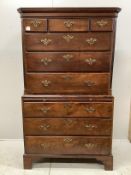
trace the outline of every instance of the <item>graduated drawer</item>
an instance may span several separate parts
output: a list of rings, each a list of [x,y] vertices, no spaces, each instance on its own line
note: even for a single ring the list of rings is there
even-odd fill
[[[27,32],[46,32],[47,30],[47,20],[46,19],[32,18],[25,18],[27,19],[23,19],[23,30]]]
[[[96,118],[98,119],[82,118],[25,118],[24,121],[24,134],[27,135],[106,135],[104,136],[113,134],[112,133],[112,120],[110,119],[104,119]]]
[[[110,85],[110,74],[108,73],[63,73],[29,73],[27,74],[26,75],[26,93],[35,94],[80,94],[78,93],[87,94],[94,94],[99,95],[108,94],[108,90]]]
[[[113,31],[114,27],[114,19],[113,18],[99,17],[93,17],[95,18],[91,18],[91,28],[90,26],[91,31]]]
[[[70,32],[68,31],[88,31],[89,29],[89,20],[87,19],[73,19],[67,18],[65,19],[49,19],[48,22],[48,31],[53,32],[66,31]]]
[[[23,102],[23,116],[26,117],[65,117],[97,117],[112,118],[113,112],[113,102]]]
[[[80,136],[26,136],[25,139],[25,151],[26,153],[35,154],[58,154],[80,154],[99,155],[106,155],[111,153],[111,138],[109,137],[98,137]]]
[[[80,50],[104,50],[111,50],[112,38],[112,34],[109,32],[104,33],[100,32],[96,32],[90,33],[90,32],[88,33],[53,33],[33,34],[25,34],[24,40],[25,42],[25,47],[27,51],[48,51],[61,50],[66,51],[75,50],[79,51]]]
[[[27,72],[53,72],[60,71],[65,72],[69,71],[72,72],[76,71],[81,72],[81,71],[90,72],[109,72],[110,70],[111,65],[111,61],[112,55],[111,57],[111,52],[40,52],[36,53],[26,53],[25,56],[26,61],[27,65],[26,64],[27,70]]]

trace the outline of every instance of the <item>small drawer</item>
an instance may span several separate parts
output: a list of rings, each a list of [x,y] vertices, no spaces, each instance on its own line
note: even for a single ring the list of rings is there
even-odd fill
[[[80,50],[85,51],[109,51],[111,50],[112,40],[112,33],[110,32],[103,33],[101,32],[92,32],[86,33],[82,32],[84,33],[42,33],[44,34],[36,33],[31,34],[27,33],[25,35],[25,46],[27,51],[82,51]]]
[[[74,154],[79,155],[79,154],[98,155],[107,155],[111,154],[111,138],[109,137],[98,137],[80,136],[26,136],[25,139],[25,152],[31,154],[56,154]]]
[[[92,18],[91,21],[91,31],[113,31],[114,23],[114,19],[110,18]]]
[[[32,101],[34,102],[23,102],[23,117],[31,118],[33,117],[37,117],[37,118],[41,117],[45,118],[46,117],[84,117],[88,117],[107,118],[112,118],[113,112],[113,102],[38,102]],[[35,101],[35,98],[34,99]]]
[[[109,93],[108,91],[110,84],[110,74],[108,73],[27,73],[25,79],[26,77],[26,85],[25,89],[27,94],[59,94],[88,94],[101,95],[105,95]]]
[[[32,52],[34,53],[26,53],[25,56],[25,60],[27,64],[27,72],[70,72],[75,72],[75,71],[79,72],[83,71],[84,72],[109,72],[111,67],[111,61],[112,55],[111,57],[111,52],[40,52],[36,53]]]
[[[97,118],[99,119],[81,118],[71,118],[72,117],[68,118],[29,118],[25,118],[24,121],[24,134],[27,135],[93,135],[91,136],[100,135],[111,136],[112,132],[112,120],[110,119],[103,119]]]
[[[45,19],[37,19],[31,18],[33,19],[23,19],[23,25],[24,31],[29,32],[46,32],[47,30],[47,20]]]
[[[77,31],[81,32],[79,31],[88,31],[89,29],[89,20],[87,19],[49,19],[48,24],[48,30],[52,32],[66,31],[68,32]]]

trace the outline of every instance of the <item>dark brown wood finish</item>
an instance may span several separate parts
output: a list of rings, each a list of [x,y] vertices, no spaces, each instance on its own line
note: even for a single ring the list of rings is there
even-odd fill
[[[80,136],[27,136],[25,137],[26,153],[33,154],[39,154],[43,153],[48,154],[86,154],[93,155],[91,154],[100,155],[108,155],[112,152],[110,152],[111,148],[111,138],[109,137],[98,137]]]
[[[23,107],[24,118],[25,117],[73,117],[91,117],[108,118],[112,118],[113,110],[113,103],[111,102],[63,102],[65,103],[61,102],[24,102]]]
[[[36,53],[32,52],[33,53],[26,53],[25,57],[27,66],[27,72],[71,72],[109,72],[111,68],[111,61],[110,56],[111,58],[111,53],[109,52],[40,52]]]
[[[69,118],[29,118],[25,118],[24,121],[25,135],[52,135],[94,135],[105,135],[110,136],[112,133],[112,120],[110,119],[101,119],[77,118],[71,118],[71,117]]]
[[[78,94],[94,94],[98,95],[103,94],[108,94],[108,90],[110,82],[110,77],[108,73],[100,73],[102,74],[96,73],[66,73],[68,74],[60,73],[43,73],[35,74],[31,73],[26,75],[26,93],[33,94]]]
[[[26,50],[29,51],[59,51],[63,50],[68,51],[72,50],[81,51],[95,51],[93,50],[99,51],[103,50],[104,51],[109,51],[111,50],[111,46],[112,40],[111,33],[102,33],[94,32],[92,33],[55,33],[31,34],[25,34],[25,42]]]
[[[121,8],[20,8],[18,10],[21,15],[22,21],[22,30],[24,77],[24,95],[22,98],[23,120],[24,138],[25,153],[23,157],[24,163],[24,168],[28,169],[32,168],[32,163],[40,158],[75,158],[79,159],[94,158],[104,164],[106,170],[113,170],[113,158],[111,153],[112,141],[113,107],[113,98],[111,94],[112,72],[114,55],[115,37],[116,17]]]

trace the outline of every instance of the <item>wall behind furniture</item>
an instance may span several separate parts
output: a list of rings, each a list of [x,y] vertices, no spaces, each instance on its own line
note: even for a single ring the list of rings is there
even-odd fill
[[[115,96],[114,119],[114,138],[121,139],[119,138],[125,139],[127,138],[128,130],[129,110],[130,106],[131,84],[131,21],[130,23],[131,15],[131,0],[44,0],[27,0],[29,1],[21,0],[1,0],[0,5],[1,9],[0,10],[0,139],[22,139],[22,126],[21,103],[21,95],[23,95],[23,77],[22,60],[21,39],[20,20],[19,15],[17,12],[17,8],[22,7],[32,7],[30,6],[39,7],[97,7],[105,6],[109,7],[112,6],[121,7],[122,11],[119,15],[117,26],[116,47],[114,67],[113,88],[113,95]]]

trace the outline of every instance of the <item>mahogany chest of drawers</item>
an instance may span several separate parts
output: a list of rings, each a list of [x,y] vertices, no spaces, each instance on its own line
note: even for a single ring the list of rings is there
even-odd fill
[[[17,10],[21,13],[22,25],[23,61],[24,69],[24,95],[22,99],[24,138],[25,153],[24,154],[24,168],[28,169],[32,167],[32,162],[39,158],[81,158],[95,159],[103,163],[106,170],[112,170],[113,166],[112,147],[113,104],[113,99],[111,91],[113,65],[115,41],[115,37],[116,21],[117,15],[120,10],[119,8],[21,8]]]

